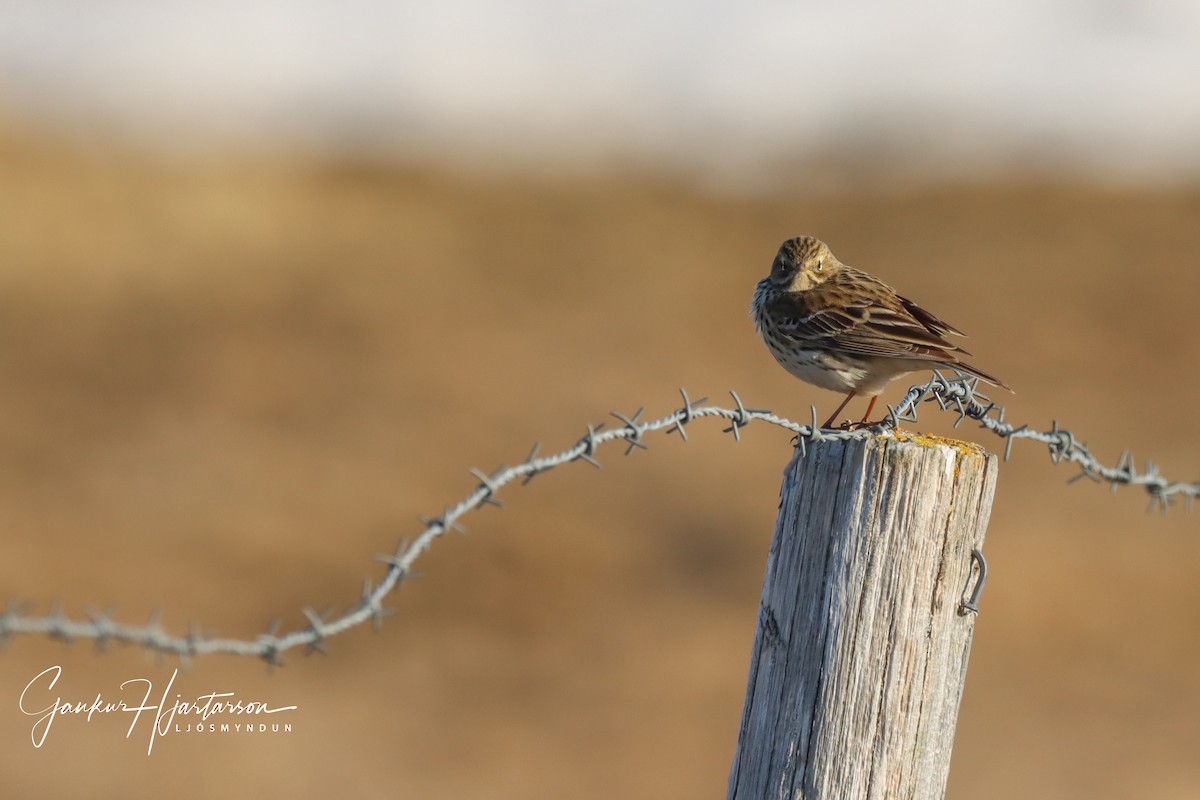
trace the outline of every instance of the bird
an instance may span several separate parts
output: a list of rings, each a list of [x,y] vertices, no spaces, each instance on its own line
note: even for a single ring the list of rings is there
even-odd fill
[[[966,334],[901,295],[874,276],[839,261],[826,244],[813,236],[803,235],[782,242],[767,277],[757,283],[749,310],[757,330],[775,360],[795,377],[821,388],[846,393],[842,402],[822,427],[829,429],[847,404],[859,394],[871,398],[860,426],[866,425],[880,393],[891,380],[911,372],[943,366],[973,375],[993,385],[1012,391],[998,378],[961,359],[972,354],[945,338]]]

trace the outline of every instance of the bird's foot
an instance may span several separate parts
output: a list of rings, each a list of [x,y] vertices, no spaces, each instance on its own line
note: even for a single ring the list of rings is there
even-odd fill
[[[853,431],[876,427],[886,424],[889,420],[883,419],[876,421],[870,421],[865,419],[857,422],[847,421],[838,426],[840,430]]]

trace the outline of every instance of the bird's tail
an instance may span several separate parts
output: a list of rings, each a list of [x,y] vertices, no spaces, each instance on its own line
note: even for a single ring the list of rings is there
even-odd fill
[[[942,364],[948,368],[971,374],[978,377],[984,381],[990,384],[1004,389],[1015,394],[1014,390],[1000,379],[966,362],[960,361],[946,362]]]

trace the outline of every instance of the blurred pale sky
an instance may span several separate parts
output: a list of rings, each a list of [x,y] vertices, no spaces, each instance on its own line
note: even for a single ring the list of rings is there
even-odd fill
[[[451,0],[419,3],[376,0],[104,0],[5,0],[0,5],[0,114],[129,130],[155,144],[221,142],[382,152],[448,150],[529,162],[620,157],[743,176],[839,154],[881,154],[916,171],[950,175],[1019,167],[1079,172],[1123,180],[1200,178],[1200,3],[1193,0],[973,0],[969,3],[864,1],[839,3],[604,0]]]

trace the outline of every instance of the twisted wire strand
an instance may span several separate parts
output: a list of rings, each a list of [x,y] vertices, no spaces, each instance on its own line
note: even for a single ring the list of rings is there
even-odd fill
[[[282,653],[296,648],[323,652],[325,640],[370,621],[377,629],[391,610],[384,607],[384,600],[414,574],[413,565],[435,540],[451,530],[466,531],[459,519],[485,504],[502,505],[497,495],[504,486],[518,480],[524,486],[537,475],[567,463],[582,461],[598,467],[597,450],[613,441],[624,442],[626,455],[647,447],[645,435],[665,430],[687,440],[687,426],[697,419],[716,418],[730,423],[723,431],[740,441],[741,429],[758,420],[796,434],[796,445],[804,455],[810,443],[828,440],[865,438],[883,434],[905,422],[917,422],[916,409],[922,402],[935,404],[943,411],[958,413],[955,428],[965,419],[975,420],[984,428],[1006,440],[1004,458],[1008,460],[1014,440],[1029,439],[1045,444],[1054,463],[1071,462],[1081,468],[1071,482],[1084,478],[1109,483],[1114,491],[1118,485],[1142,486],[1150,496],[1151,509],[1159,506],[1164,512],[1175,497],[1183,497],[1189,512],[1200,491],[1200,483],[1170,482],[1149,462],[1140,473],[1126,450],[1112,468],[1099,462],[1073,433],[1054,422],[1048,432],[1006,422],[1004,409],[979,391],[978,378],[960,376],[948,378],[937,371],[929,382],[913,386],[880,424],[851,430],[819,428],[814,407],[810,424],[799,424],[766,410],[746,407],[736,392],[730,392],[735,408],[706,405],[707,397],[693,402],[681,388],[683,406],[660,418],[642,421],[643,407],[630,416],[612,412],[619,425],[588,425],[584,436],[563,451],[543,456],[537,443],[522,462],[487,474],[474,468],[469,472],[480,482],[472,492],[456,504],[445,507],[439,516],[419,518],[425,527],[414,538],[401,540],[393,553],[375,557],[387,566],[378,584],[364,579],[360,601],[328,620],[329,612],[302,609],[309,625],[281,635],[277,619],[253,640],[207,637],[194,622],[184,635],[170,635],[162,628],[158,612],[144,626],[116,622],[111,611],[87,610],[87,619],[70,619],[56,603],[47,616],[27,616],[25,603],[10,602],[0,615],[0,645],[6,645],[14,635],[43,634],[63,640],[92,639],[100,649],[112,642],[140,645],[157,652],[179,656],[185,663],[196,654],[225,653],[259,657],[271,665],[282,665]]]

